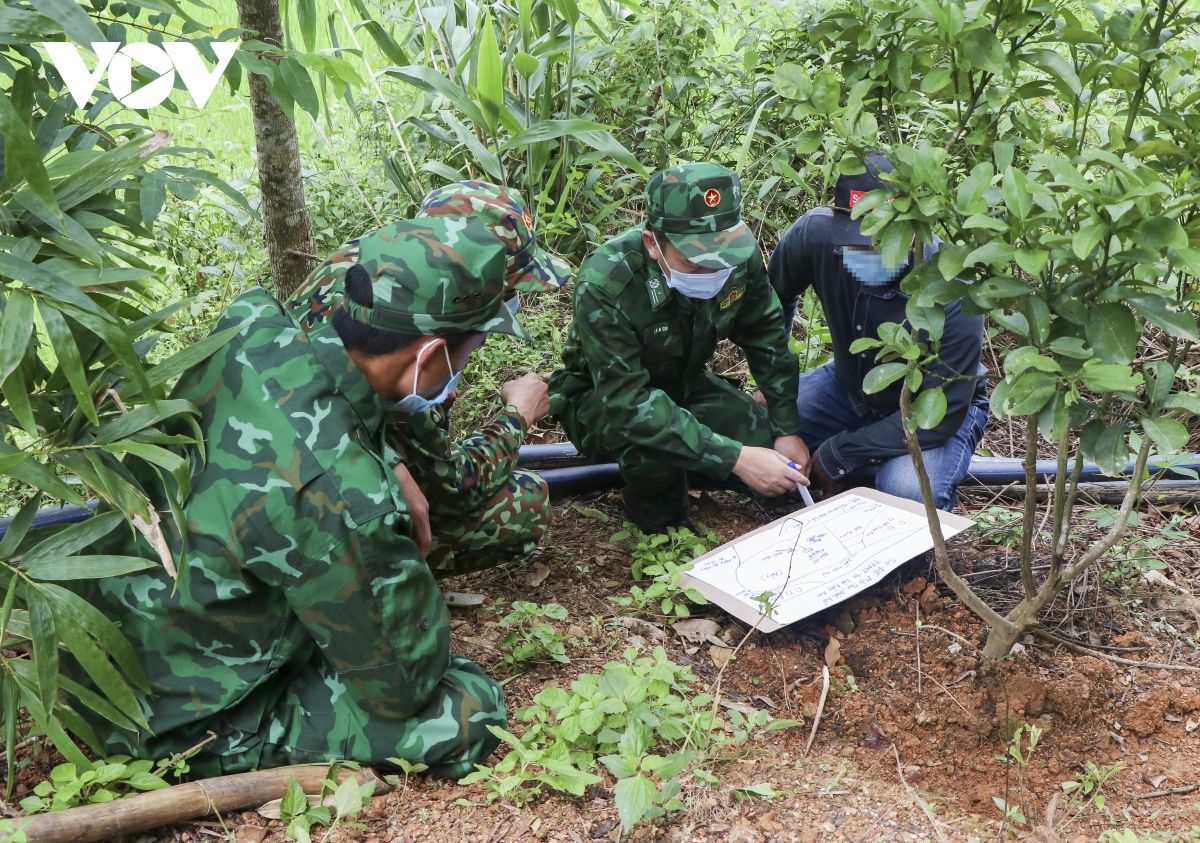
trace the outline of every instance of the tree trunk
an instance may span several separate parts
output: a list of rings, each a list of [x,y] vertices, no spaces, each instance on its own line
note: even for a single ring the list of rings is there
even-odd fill
[[[276,295],[282,299],[296,289],[316,264],[311,227],[305,204],[299,149],[295,124],[270,93],[265,79],[257,74],[249,74],[250,98],[254,125],[265,237]],[[283,47],[283,33],[278,0],[237,0],[240,24],[247,32],[246,37]]]

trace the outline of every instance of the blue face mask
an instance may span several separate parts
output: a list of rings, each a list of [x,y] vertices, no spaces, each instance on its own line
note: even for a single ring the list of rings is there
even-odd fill
[[[886,268],[881,255],[877,252],[843,248],[841,257],[844,266],[863,286],[872,287],[886,286],[907,269],[908,264],[907,260],[899,266],[894,268]]]
[[[442,404],[445,400],[455,389],[461,373],[453,371],[453,366],[446,347],[443,343],[443,350],[446,356],[448,371],[452,372],[451,376],[437,396],[428,399],[417,392],[417,383],[420,371],[421,355],[418,355],[414,376],[412,393],[396,402],[390,407],[393,411],[408,414],[416,414],[424,411],[433,406]]]
[[[709,272],[695,273],[680,272],[670,267],[655,235],[655,243],[666,267],[664,271],[667,286],[690,298],[704,300],[711,299],[718,294],[733,271],[733,267]]]

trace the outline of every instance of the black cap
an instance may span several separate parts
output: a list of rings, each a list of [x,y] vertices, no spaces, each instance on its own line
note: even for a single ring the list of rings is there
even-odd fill
[[[892,163],[879,152],[871,152],[864,157],[866,171],[860,174],[839,176],[835,186],[834,210],[831,234],[834,245],[859,245],[870,246],[872,242],[870,237],[862,234],[859,221],[851,218],[850,212],[861,197],[874,190],[887,188],[886,183],[881,180],[880,174],[894,170]]]

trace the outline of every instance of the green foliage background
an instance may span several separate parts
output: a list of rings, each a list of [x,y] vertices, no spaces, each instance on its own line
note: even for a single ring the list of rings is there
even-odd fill
[[[1134,9],[1037,0],[843,0],[835,4],[698,0],[528,0],[486,5],[470,0],[286,0],[284,48],[247,41],[203,112],[193,107],[179,82],[173,98],[149,113],[123,110],[102,84],[88,109],[77,109],[32,41],[230,40],[239,36],[232,2],[0,0],[0,126],[5,147],[0,189],[0,491],[14,522],[0,544],[0,708],[4,744],[43,732],[69,760],[86,763],[74,741],[95,742],[77,708],[83,705],[125,726],[142,721],[132,691],[145,685],[136,657],[113,625],[59,583],[177,562],[88,555],[87,547],[110,530],[139,530],[154,539],[168,514],[150,512],[142,483],[162,483],[177,504],[187,492],[191,468],[176,451],[188,438],[160,433],[157,424],[171,418],[187,429],[196,408],[167,398],[174,378],[226,339],[204,337],[223,306],[249,285],[270,282],[260,239],[246,71],[261,72],[298,123],[309,207],[319,252],[412,210],[426,191],[451,179],[475,177],[511,183],[532,203],[542,240],[576,264],[603,238],[636,220],[645,173],[674,162],[711,158],[737,168],[747,191],[744,211],[766,248],[801,211],[827,201],[832,184],[866,149],[886,148],[897,163],[894,201],[872,196],[859,206],[885,254],[901,254],[913,236],[945,241],[939,258],[905,282],[914,332],[893,329],[876,344],[882,360],[872,385],[907,384],[914,426],[932,426],[945,410],[937,390],[921,391],[922,368],[937,355],[939,304],[962,295],[1014,338],[994,401],[998,411],[1025,419],[1034,453],[1040,436],[1066,457],[1077,450],[1114,470],[1132,454],[1165,459],[1189,446],[1183,415],[1198,411],[1191,360],[1200,240],[1195,12],[1188,4],[1145,1]],[[467,426],[494,410],[498,383],[523,369],[552,370],[569,311],[566,291],[524,303],[534,345],[491,340],[471,364],[458,421]],[[1067,559],[1072,488],[1056,493],[1052,575],[1026,592],[1052,594],[1082,560]],[[106,501],[114,513],[70,528],[28,529],[34,510],[57,501],[80,504],[90,497]],[[821,362],[827,332],[808,301],[799,328],[806,364]],[[88,670],[99,695],[58,675],[64,647]],[[1143,361],[1144,340],[1166,334],[1169,356]],[[1009,620],[972,604],[992,625]]]

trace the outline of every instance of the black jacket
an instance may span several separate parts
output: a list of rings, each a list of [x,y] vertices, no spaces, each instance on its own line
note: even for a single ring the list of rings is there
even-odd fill
[[[886,322],[904,323],[907,296],[899,290],[899,282],[881,287],[864,287],[842,264],[840,248],[831,244],[830,230],[833,210],[825,206],[808,211],[783,235],[769,262],[768,276],[782,304],[789,333],[799,298],[810,285],[822,304],[831,334],[836,375],[865,422],[861,428],[831,436],[817,449],[821,463],[833,478],[907,453],[899,410],[900,381],[879,393],[866,395],[861,388],[866,374],[876,366],[874,350],[852,355],[848,347],[859,337],[876,338],[879,326]],[[948,409],[942,422],[931,430],[918,431],[922,449],[939,447],[962,426],[970,402],[978,395],[986,398],[985,378],[958,380],[945,384],[945,378],[983,371],[979,364],[984,328],[983,317],[965,314],[959,301],[945,307],[946,318],[940,353],[943,363],[926,372],[925,387],[944,385]],[[926,261],[936,254],[937,245],[926,247]]]

